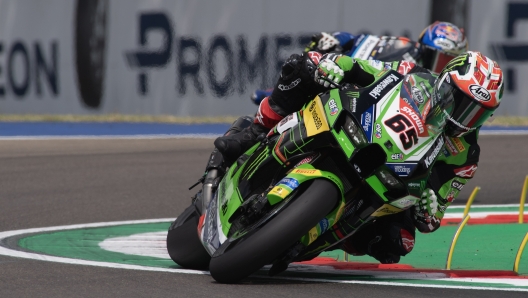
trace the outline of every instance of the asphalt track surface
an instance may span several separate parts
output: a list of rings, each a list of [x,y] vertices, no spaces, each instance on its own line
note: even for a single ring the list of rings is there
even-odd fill
[[[186,189],[202,175],[204,166],[212,147],[212,139],[158,139],[124,140],[16,140],[0,141],[0,231],[99,222],[175,217],[189,204],[192,192]],[[526,293],[369,285],[326,283],[251,278],[238,285],[217,284],[210,276],[127,270],[55,263],[0,256],[0,297],[244,297],[449,297],[526,297]],[[463,204],[474,186],[482,186],[474,204],[514,204],[519,202],[521,186],[528,171],[528,136],[480,136],[481,159],[476,176],[466,187],[456,203]]]

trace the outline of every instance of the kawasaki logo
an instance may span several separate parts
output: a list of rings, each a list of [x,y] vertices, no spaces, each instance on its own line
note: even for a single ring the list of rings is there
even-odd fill
[[[430,168],[429,167],[435,160],[438,155],[444,144],[444,141],[442,137],[441,136],[438,140],[437,146],[435,148],[429,156],[425,158],[425,164],[426,168]]]
[[[370,95],[374,98],[377,99],[383,90],[390,84],[396,81],[398,81],[399,78],[395,75],[393,74],[391,74],[388,76],[379,83],[378,84],[369,94]]]

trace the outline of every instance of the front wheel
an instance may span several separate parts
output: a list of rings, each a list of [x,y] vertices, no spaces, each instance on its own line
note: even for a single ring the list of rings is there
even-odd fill
[[[198,236],[197,227],[198,226],[199,214],[194,205],[191,205],[172,223],[168,231],[166,243],[168,252],[172,260],[176,263],[185,268],[201,270],[207,270],[211,258],[203,246]]]
[[[209,267],[211,275],[216,281],[224,283],[235,283],[256,271],[265,265],[269,264],[294,244],[323,218],[334,209],[340,198],[340,192],[333,183],[325,179],[317,179],[307,182],[308,186],[298,192],[289,205],[260,229],[247,235],[231,246],[222,254],[212,258]]]

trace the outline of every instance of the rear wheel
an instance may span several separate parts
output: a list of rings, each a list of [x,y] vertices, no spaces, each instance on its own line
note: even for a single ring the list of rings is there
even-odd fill
[[[198,236],[197,229],[199,217],[199,214],[194,205],[191,205],[172,223],[167,235],[166,246],[167,244],[167,250],[172,260],[176,263],[185,268],[201,270],[207,270],[211,258],[203,246]]]
[[[312,228],[335,207],[340,197],[340,192],[333,183],[325,179],[315,179],[302,191],[297,192],[296,198],[283,210],[260,229],[249,234],[227,248],[227,251],[220,255],[212,258],[209,267],[211,275],[216,281],[224,283],[235,283],[273,261],[294,244]]]

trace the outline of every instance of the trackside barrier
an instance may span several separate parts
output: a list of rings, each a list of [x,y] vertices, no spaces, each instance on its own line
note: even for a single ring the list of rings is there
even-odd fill
[[[522,224],[524,219],[524,207],[526,199],[526,195],[528,186],[528,174],[525,178],[523,186],[521,193],[519,211],[519,223]]]
[[[470,215],[466,215],[462,221],[459,225],[451,243],[447,258],[446,265],[446,270],[450,270],[451,269],[451,265],[453,253],[460,234],[463,229],[470,218]]]
[[[470,208],[478,192],[479,192],[481,188],[478,186],[476,186],[472,192],[466,204],[466,206],[464,210],[463,217],[464,218],[468,215]]]
[[[513,270],[514,272],[518,273],[519,267],[519,265],[523,251],[528,241],[528,233],[527,233],[522,241],[518,251],[516,257]]]

